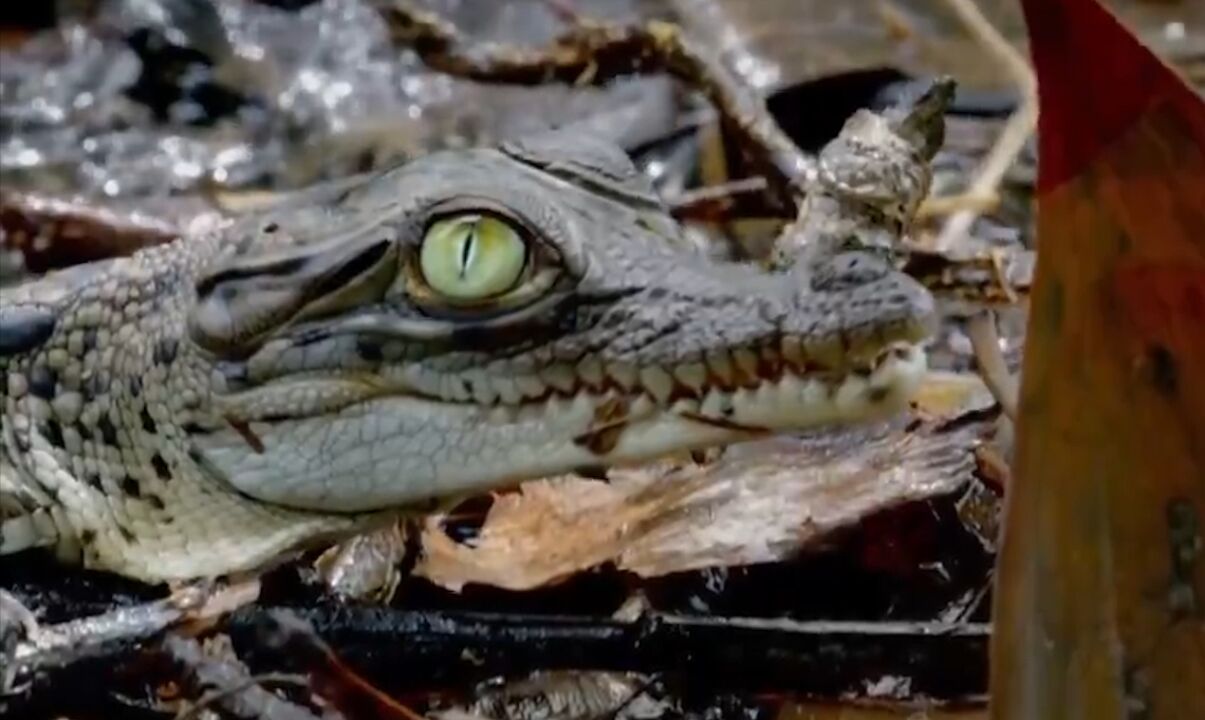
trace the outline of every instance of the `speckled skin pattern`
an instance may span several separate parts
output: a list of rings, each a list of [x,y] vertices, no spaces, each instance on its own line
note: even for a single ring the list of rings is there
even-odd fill
[[[710,260],[692,250],[658,198],[620,150],[588,139],[552,133],[498,148],[433,154],[309,202],[234,221],[125,258],[75,268],[0,292],[0,553],[53,545],[62,557],[148,581],[213,576],[257,567],[300,545],[362,529],[384,513],[545,475],[739,440],[762,433],[861,420],[901,408],[925,370],[921,343],[932,324],[933,304],[926,290],[869,252],[824,253],[778,273]],[[505,301],[473,308],[449,307],[415,273],[415,252],[431,219],[460,212],[492,212],[520,227],[529,247],[530,286]]]

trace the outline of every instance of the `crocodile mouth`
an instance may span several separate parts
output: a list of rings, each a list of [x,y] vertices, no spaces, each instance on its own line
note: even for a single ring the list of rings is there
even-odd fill
[[[898,408],[925,369],[925,353],[918,343],[897,340],[864,360],[832,368],[781,349],[792,346],[790,341],[707,354],[701,361],[667,366],[588,360],[573,364],[553,364],[534,373],[504,375],[475,369],[456,373],[438,373],[413,365],[381,365],[368,370],[306,370],[272,378],[255,387],[218,396],[223,415],[233,423],[272,423],[337,414],[354,405],[389,398],[405,398],[442,405],[488,411],[487,421],[497,423],[515,422],[534,414],[556,415],[563,405],[585,400],[595,405],[596,431],[619,426],[663,412],[733,431],[756,433],[856,420]]]
[[[301,378],[291,374],[253,388],[215,398],[226,425],[190,438],[199,458],[241,492],[267,502],[323,512],[362,512],[406,505],[453,492],[464,493],[599,465],[611,466],[649,460],[669,453],[740,442],[771,432],[789,432],[885,417],[907,404],[927,368],[921,345],[897,341],[856,367],[839,370],[802,369],[788,362],[756,364],[740,361],[760,372],[722,385],[705,372],[697,388],[692,384],[696,370],[677,367],[637,370],[634,382],[622,369],[617,380],[604,364],[601,379],[589,369],[572,385],[552,391],[509,379],[484,402],[462,398],[463,386],[447,396],[438,391],[445,383],[427,380],[428,391],[416,389],[418,374],[405,384],[379,368],[371,373]],[[526,390],[516,400],[509,383]],[[728,380],[720,363],[720,381]]]

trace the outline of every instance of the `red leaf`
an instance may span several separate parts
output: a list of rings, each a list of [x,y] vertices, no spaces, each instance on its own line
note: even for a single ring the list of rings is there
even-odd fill
[[[1205,405],[1205,103],[1095,0],[1023,0],[1039,86],[1038,266],[1031,303],[1017,437],[1017,449],[998,575],[992,665],[993,718],[1025,719],[1144,717],[1150,720],[1205,717]]]

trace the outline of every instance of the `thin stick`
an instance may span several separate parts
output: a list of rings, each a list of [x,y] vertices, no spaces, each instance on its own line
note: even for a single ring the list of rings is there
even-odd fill
[[[954,195],[926,198],[919,207],[916,217],[918,220],[933,217],[951,215],[961,211],[988,212],[999,206],[999,197],[993,193],[982,195],[966,192]]]
[[[754,176],[685,191],[666,201],[676,219],[723,219],[733,207],[742,205],[742,200],[746,198],[755,199],[763,196],[768,184],[764,177]]]
[[[1015,421],[1017,416],[1018,390],[1017,381],[1009,371],[999,348],[999,336],[997,332],[993,313],[988,310],[974,314],[967,322],[967,333],[972,345],[981,377],[1007,417]]]

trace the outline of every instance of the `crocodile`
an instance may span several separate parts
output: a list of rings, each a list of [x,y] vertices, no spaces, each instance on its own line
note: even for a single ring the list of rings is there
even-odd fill
[[[932,330],[935,310],[931,294],[872,250],[837,247],[776,271],[708,257],[693,245],[626,153],[605,141],[559,131],[488,147],[436,152],[355,181],[306,202],[192,228],[168,244],[63,270],[0,291],[0,554],[47,546],[64,559],[151,583],[213,576],[259,568],[286,553],[361,531],[412,508],[537,477],[652,458],[671,452],[889,415],[905,405],[926,370],[923,342]]]

